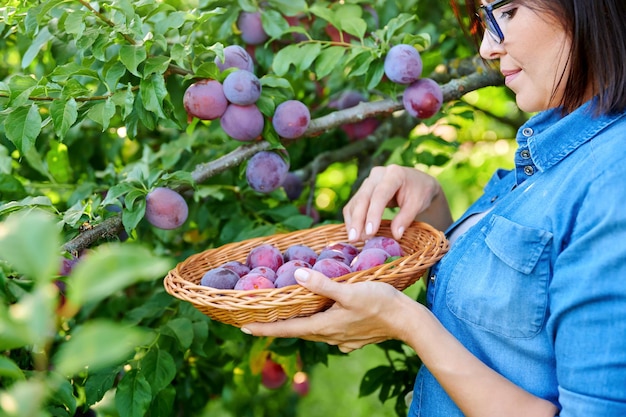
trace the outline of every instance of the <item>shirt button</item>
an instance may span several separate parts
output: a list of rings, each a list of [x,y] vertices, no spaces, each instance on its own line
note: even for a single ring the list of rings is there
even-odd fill
[[[526,137],[529,137],[533,135],[534,132],[532,128],[525,128],[522,130],[522,134]]]
[[[530,157],[530,153],[528,149],[525,149],[521,151],[520,154],[523,159],[529,159]]]
[[[436,278],[436,274],[432,274],[429,278],[431,284],[435,282]]]
[[[493,196],[490,201],[492,202],[490,203],[494,203],[498,198],[497,194],[496,196]]]
[[[529,176],[533,175],[534,174],[534,170],[533,166],[525,166],[524,169],[525,174]]]

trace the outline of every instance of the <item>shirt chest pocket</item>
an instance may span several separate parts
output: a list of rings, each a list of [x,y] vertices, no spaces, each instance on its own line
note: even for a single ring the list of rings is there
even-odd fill
[[[459,319],[490,332],[513,338],[529,338],[537,334],[542,328],[547,308],[548,295],[547,288],[550,274],[549,247],[552,241],[552,234],[548,231],[526,227],[499,216],[494,216],[489,223],[480,230],[480,236],[474,240],[455,265],[446,289],[446,303],[451,312]]]

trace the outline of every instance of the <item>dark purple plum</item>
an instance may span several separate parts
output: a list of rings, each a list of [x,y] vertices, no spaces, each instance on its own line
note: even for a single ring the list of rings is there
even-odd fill
[[[257,106],[253,104],[245,106],[234,104],[229,104],[226,109],[220,120],[220,124],[225,133],[235,140],[242,141],[252,141],[261,135],[264,125],[264,118]]]
[[[285,159],[277,153],[272,151],[260,151],[252,156],[248,161],[246,168],[246,179],[251,188],[258,192],[268,193],[280,187],[289,169],[289,165]]]
[[[295,244],[290,246],[284,251],[283,256],[285,261],[300,260],[312,265],[316,262],[318,256],[317,252],[310,247],[306,245],[302,244]]]
[[[218,289],[233,289],[240,278],[240,277],[237,273],[230,269],[222,267],[219,267],[208,270],[201,279],[200,283],[201,285]]]
[[[145,218],[155,227],[167,230],[178,228],[186,221],[188,214],[188,205],[182,196],[174,190],[163,187],[157,187],[147,194],[146,199]]]
[[[238,45],[230,45],[225,47],[223,51],[224,57],[223,62],[217,55],[214,60],[214,62],[222,72],[223,71],[229,68],[237,68],[249,71],[250,72],[254,72],[254,63],[252,58],[248,52],[242,47]]]
[[[399,84],[410,84],[418,80],[422,73],[423,65],[421,57],[419,53],[412,45],[404,44],[399,44],[392,47],[388,52],[384,61],[384,71],[386,76],[392,81]]]
[[[292,172],[288,172],[285,177],[281,185],[290,201],[293,201],[299,198],[304,188],[303,182],[299,176]]]
[[[343,242],[338,242],[327,245],[322,251],[327,250],[334,250],[339,251],[345,255],[349,265],[352,261],[359,253],[359,249],[355,246],[349,243]]]
[[[260,12],[241,12],[238,17],[237,22],[237,26],[241,33],[241,37],[244,42],[249,45],[259,45],[266,41],[269,37],[263,28],[262,25]]]
[[[296,100],[287,100],[276,107],[272,121],[273,126],[277,134],[282,137],[288,139],[293,139],[302,136],[306,131],[309,125],[311,118],[310,112],[308,108],[303,102]]]
[[[224,94],[223,87],[221,83],[215,80],[205,79],[196,82],[190,85],[186,90],[183,97],[183,103],[188,116],[192,117],[196,117],[202,120],[213,120],[222,116],[227,108],[228,102]]]
[[[260,97],[262,88],[260,81],[256,75],[246,70],[239,70],[231,73],[223,80],[223,91],[226,98],[230,103],[232,103],[244,106],[254,104]]]
[[[271,281],[274,282],[276,278],[277,274],[274,270],[266,266],[258,266],[252,269],[251,269],[249,273],[253,273],[261,275],[267,278]]]
[[[405,90],[402,99],[405,110],[414,117],[421,119],[426,119],[432,117],[441,109],[443,102],[443,93],[440,86],[434,80],[427,78],[422,78],[408,86]]]
[[[247,254],[246,264],[251,270],[257,267],[265,266],[275,271],[284,264],[283,256],[280,250],[276,246],[269,244],[262,244],[255,247]]]
[[[326,258],[324,259],[320,259],[313,265],[312,269],[320,272],[326,276],[332,278],[342,276],[352,272],[351,268],[343,262],[336,259],[330,258]]]
[[[402,249],[400,243],[394,239],[390,237],[384,236],[376,236],[367,240],[364,244],[362,249],[377,248],[385,250],[390,256],[403,256]]]
[[[239,261],[229,261],[225,263],[221,265],[221,266],[225,268],[230,269],[237,273],[240,277],[250,272],[250,268],[245,264]]]
[[[275,285],[277,288],[281,288],[285,286],[298,284],[294,276],[295,271],[300,268],[311,268],[311,264],[301,260],[295,259],[286,262],[276,271],[276,275]]]
[[[351,265],[347,255],[340,251],[335,249],[324,249],[320,251],[317,260],[319,261],[325,259],[334,259],[343,263],[347,265]]]
[[[378,248],[371,248],[362,250],[354,259],[351,264],[352,271],[360,271],[368,269],[384,264],[390,256],[385,250]]]

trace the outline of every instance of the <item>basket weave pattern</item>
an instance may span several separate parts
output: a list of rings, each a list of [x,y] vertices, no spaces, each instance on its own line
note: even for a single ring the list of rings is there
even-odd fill
[[[290,246],[298,244],[307,245],[318,253],[328,244],[340,242],[348,242],[345,226],[341,224],[332,224],[314,228],[231,243],[215,249],[209,249],[189,257],[172,269],[164,279],[164,285],[167,292],[177,298],[192,303],[198,310],[215,320],[238,327],[250,322],[268,322],[300,316],[307,316],[326,309],[332,305],[333,300],[317,295],[298,285],[293,285],[275,289],[243,290],[226,290],[210,288],[199,284],[204,273],[229,261],[245,262],[248,254],[252,249],[262,244],[272,244],[283,252]],[[448,242],[443,233],[424,223],[414,222],[406,231],[400,241],[404,256],[382,265],[367,270],[350,273],[333,279],[339,282],[379,281],[389,283],[399,290],[403,290],[420,279],[427,269],[438,261],[449,250]],[[390,221],[384,220],[381,224],[377,235],[391,237]],[[363,246],[363,242],[353,244],[360,250]]]

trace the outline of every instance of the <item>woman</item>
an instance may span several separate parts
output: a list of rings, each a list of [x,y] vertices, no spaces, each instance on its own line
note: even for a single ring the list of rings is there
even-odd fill
[[[302,338],[336,344],[345,352],[390,338],[402,340],[414,349],[424,363],[416,379],[410,416],[626,416],[626,138],[626,24],[626,3],[622,0],[498,0],[481,4],[476,10],[485,29],[479,52],[486,60],[498,60],[507,86],[515,93],[518,106],[526,112],[539,112],[518,130],[514,170],[498,170],[484,189],[484,195],[454,224],[440,185],[431,177],[412,169],[393,166],[375,168],[343,211],[350,240],[366,239],[376,233],[385,206],[401,208],[391,224],[397,239],[412,219],[424,220],[446,231],[452,243],[449,253],[431,270],[425,307],[383,283],[337,284],[310,270],[298,270],[298,279],[302,286],[337,300],[331,309],[313,316],[275,323],[246,325],[245,333]]]

